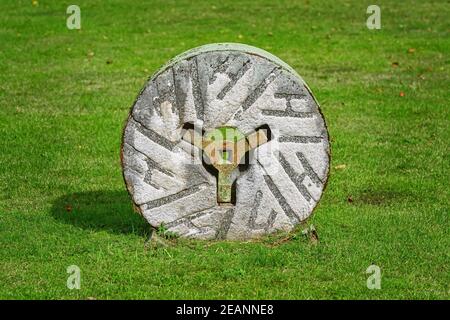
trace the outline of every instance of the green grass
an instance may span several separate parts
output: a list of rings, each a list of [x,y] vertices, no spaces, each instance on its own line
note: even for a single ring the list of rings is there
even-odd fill
[[[0,9],[0,298],[76,299],[149,298],[205,299],[209,298],[290,299],[330,298],[349,299],[449,299],[449,197],[450,5],[448,1],[380,1],[382,30],[368,30],[365,25],[367,7],[372,1],[197,1],[155,1],[145,4],[141,1],[75,1],[81,7],[82,29],[78,31],[66,29],[66,3],[40,0],[37,7],[29,1],[1,1]],[[274,239],[246,243],[179,241],[167,248],[146,249],[148,226],[133,210],[122,180],[119,156],[122,128],[130,107],[149,75],[174,56],[190,48],[211,42],[242,42],[268,50],[295,68],[310,86],[321,104],[329,128],[332,144],[332,167],[327,189],[311,220],[320,236],[319,244],[313,245],[300,235],[278,244]],[[373,262],[382,268],[382,290],[367,290],[365,269]],[[66,289],[67,267],[74,264],[81,268],[81,290]]]

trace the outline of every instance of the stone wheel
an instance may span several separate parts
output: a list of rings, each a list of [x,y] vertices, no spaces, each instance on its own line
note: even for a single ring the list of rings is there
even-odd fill
[[[289,231],[297,224],[309,217],[320,198],[326,183],[329,167],[329,140],[324,120],[317,103],[310,90],[297,73],[285,63],[267,52],[250,46],[235,44],[212,44],[193,49],[176,57],[151,77],[135,101],[124,129],[122,149],[122,167],[127,188],[136,207],[149,223],[156,228],[161,226],[181,236],[203,239],[249,239],[280,230]],[[204,161],[207,157],[204,137],[213,132],[222,132],[224,128],[232,128],[234,136],[238,134],[245,147],[239,157],[246,160],[233,166],[213,165],[218,171]],[[266,128],[263,143],[254,143],[250,140],[262,128]],[[221,143],[214,147],[224,155],[219,161],[229,161],[233,150],[219,150]],[[222,167],[230,168],[219,180],[218,173]],[[193,138],[196,134],[202,142],[195,144]],[[233,141],[226,141],[227,148],[233,148]],[[224,190],[225,194],[218,194],[218,190]]]

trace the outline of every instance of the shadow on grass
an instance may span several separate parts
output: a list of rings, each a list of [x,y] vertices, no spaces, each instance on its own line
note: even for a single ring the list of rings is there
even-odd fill
[[[147,237],[150,231],[150,227],[143,217],[133,210],[132,203],[126,191],[95,191],[93,192],[84,192],[69,194],[59,198],[54,203],[52,209],[52,214],[55,219],[84,229],[93,230],[102,230],[118,234],[134,234]]]

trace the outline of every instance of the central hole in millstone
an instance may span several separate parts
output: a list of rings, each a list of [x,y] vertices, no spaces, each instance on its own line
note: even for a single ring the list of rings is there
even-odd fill
[[[215,176],[217,180],[217,202],[222,205],[229,204],[236,204],[236,180],[240,173],[248,169],[250,161],[250,152],[271,139],[271,133],[270,128],[266,125],[257,128],[256,130],[245,135],[236,128],[229,126],[221,126],[201,134],[197,132],[191,123],[188,123],[183,126],[184,130],[189,131],[182,134],[183,139],[198,147],[202,150],[202,163],[206,170]]]
[[[232,150],[228,149],[224,149],[219,151],[221,153],[221,157],[223,161],[230,162],[232,162]]]

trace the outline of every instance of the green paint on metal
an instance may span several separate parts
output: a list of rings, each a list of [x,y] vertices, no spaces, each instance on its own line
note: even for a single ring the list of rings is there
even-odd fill
[[[196,144],[208,158],[210,162],[218,171],[217,184],[217,199],[218,203],[231,203],[232,199],[232,183],[233,185],[232,173],[238,166],[247,152],[263,143],[267,142],[267,136],[260,137],[254,133],[246,136],[236,128],[231,126],[220,126],[204,134],[201,144]],[[190,134],[190,143],[195,144],[195,141],[191,139],[194,135]]]

